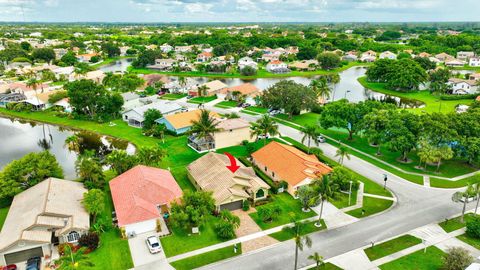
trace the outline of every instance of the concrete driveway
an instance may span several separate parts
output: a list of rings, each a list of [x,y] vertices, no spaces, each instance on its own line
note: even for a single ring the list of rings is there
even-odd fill
[[[166,260],[165,255],[163,251],[159,253],[155,254],[150,253],[146,244],[146,239],[150,236],[155,235],[159,235],[155,232],[151,232],[147,233],[141,234],[129,239],[128,241],[133,262],[136,269],[141,269],[146,270],[153,269],[166,270],[175,269],[170,266]]]

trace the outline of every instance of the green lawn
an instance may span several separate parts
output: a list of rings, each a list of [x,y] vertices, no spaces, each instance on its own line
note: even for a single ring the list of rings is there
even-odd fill
[[[370,260],[373,261],[386,256],[416,245],[422,243],[422,240],[411,235],[404,235],[388,241],[365,249],[364,251]]]
[[[430,185],[431,187],[444,188],[458,188],[466,186],[470,183],[472,184],[480,182],[480,174],[474,174],[476,175],[472,176],[459,180],[455,181],[451,181],[437,178],[433,177],[430,177]]]
[[[393,203],[393,201],[369,197],[364,196],[363,201],[363,206],[364,207],[353,210],[346,212],[348,214],[355,217],[360,218],[366,217],[383,211],[389,208]],[[366,210],[364,215],[362,215],[362,209]]]
[[[326,225],[324,221],[322,220],[321,222],[322,226],[317,228],[314,224],[316,223],[316,221],[305,223],[300,231],[301,236],[302,235],[306,235],[308,234],[326,229]],[[291,228],[284,228],[284,229],[278,232],[268,235],[279,241],[284,241],[292,239],[295,235]]]
[[[446,113],[455,112],[455,107],[460,104],[470,105],[473,101],[473,99],[451,100],[440,100],[439,96],[432,95],[429,91],[424,91],[402,92],[387,89],[385,83],[375,83],[367,82],[366,77],[362,77],[357,80],[363,85],[363,86],[374,91],[382,93],[389,95],[412,100],[416,100],[424,103],[426,107],[422,108],[416,108],[411,110],[417,113],[421,113],[425,112],[429,113],[434,112],[441,112]]]
[[[472,219],[475,215],[472,213],[466,213],[464,217],[464,223],[460,222],[460,216],[458,217],[453,218],[449,220],[446,220],[438,224],[439,226],[443,228],[444,231],[448,233],[462,228],[466,226],[466,222]]]
[[[340,209],[351,206],[351,205],[355,205],[357,197],[357,194],[358,190],[353,190],[352,193],[350,203],[349,205],[349,194],[344,193],[342,192],[338,192],[335,196],[335,198],[331,199],[329,202],[333,204],[336,207]]]
[[[210,102],[218,98],[215,96],[208,96],[206,97],[196,97],[192,98],[187,101],[189,103],[198,104],[202,104]]]
[[[426,249],[426,254],[423,249],[380,266],[379,268],[383,270],[404,270],[408,269],[423,270],[437,270],[441,268],[442,264],[442,260],[444,252],[435,246],[431,246]]]
[[[9,209],[9,207],[3,207],[5,208],[0,208],[0,230],[1,232],[1,228],[2,228],[8,213]]]
[[[316,267],[309,268],[308,270],[341,270],[343,269],[331,263],[325,263],[325,264],[321,266],[317,269]]]
[[[259,226],[263,230],[269,229],[275,227],[286,224],[291,223],[292,221],[291,215],[294,215],[296,220],[302,220],[316,215],[314,211],[312,210],[306,213],[302,211],[302,207],[300,202],[287,193],[283,193],[279,194],[275,194],[271,196],[271,202],[261,206],[256,207],[257,210],[263,207],[269,207],[274,204],[279,205],[282,211],[279,217],[275,220],[271,222],[266,223],[261,220],[257,213],[253,213],[249,214],[252,218]]]
[[[180,99],[187,96],[187,94],[175,93],[168,93],[163,95],[159,98],[166,100],[175,100]]]
[[[248,112],[253,113],[251,112],[255,113],[264,114],[268,112],[268,109],[266,108],[255,106],[252,106],[248,107],[242,110],[241,112],[247,113]]]
[[[221,102],[220,102],[214,105],[214,107],[225,108],[233,108],[237,107],[237,102],[235,101],[223,101]]]
[[[214,228],[214,224],[216,219],[215,217],[210,217],[200,229],[200,234],[191,234],[181,229],[177,228],[172,228],[172,235],[160,238],[164,251],[167,257],[169,257],[184,253],[201,248],[222,242],[222,240],[218,238]]]
[[[460,240],[475,248],[480,250],[480,239],[475,238],[471,237],[466,234],[462,234],[462,235],[456,237]]]
[[[229,258],[237,256],[242,254],[241,243],[237,245],[237,253],[234,253],[234,245],[201,254],[173,262],[171,264],[175,269],[180,270],[188,270],[196,268],[219,261]]]

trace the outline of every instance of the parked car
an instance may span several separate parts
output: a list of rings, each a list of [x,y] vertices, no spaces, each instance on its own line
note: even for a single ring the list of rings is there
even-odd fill
[[[26,266],[26,270],[40,270],[41,258],[39,257],[34,257],[29,259],[28,258]]]
[[[17,270],[17,266],[14,264],[9,264],[11,265],[4,266],[0,269],[2,270]]]
[[[269,139],[270,137],[270,135],[268,134],[265,135],[261,134],[262,135],[258,135],[257,138],[259,140],[265,139]]]
[[[146,243],[151,254],[153,254],[161,252],[161,249],[159,241],[157,237],[155,236],[151,236],[146,239]]]
[[[320,143],[325,143],[326,141],[325,137],[321,135],[317,136],[317,142]]]
[[[243,108],[247,108],[251,106],[252,105],[248,103],[244,103],[240,106]]]
[[[269,112],[269,115],[272,116],[279,114],[281,112],[278,110],[273,110]]]
[[[194,97],[190,95],[189,95],[185,98],[190,99]]]

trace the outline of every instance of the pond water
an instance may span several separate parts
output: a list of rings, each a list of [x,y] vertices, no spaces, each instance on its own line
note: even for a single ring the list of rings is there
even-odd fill
[[[370,99],[382,100],[383,99],[390,99],[396,102],[399,106],[407,108],[416,108],[424,106],[424,104],[420,102],[396,97],[390,97],[384,94],[378,93],[365,88],[358,82],[358,78],[365,76],[366,68],[362,67],[352,67],[339,73],[340,78],[340,82],[332,86],[332,92],[329,100],[333,101],[345,98],[352,102],[358,102]],[[250,83],[263,90],[282,80],[288,79],[308,86],[312,80],[317,78],[320,76],[313,76],[311,77],[298,77],[276,78],[241,79],[237,78],[220,78],[198,77],[190,77],[198,84],[202,84],[217,79],[229,86],[234,86],[246,83]],[[106,71],[125,71],[133,59],[121,59],[115,63],[102,67],[101,70]],[[170,79],[174,80],[178,80],[178,77],[174,76],[170,76]]]
[[[76,178],[75,167],[75,162],[79,153],[83,153],[86,150],[94,150],[98,157],[102,157],[109,153],[115,149],[123,149],[130,153],[135,152],[135,147],[131,144],[125,141],[88,132],[80,131],[74,131],[59,127],[41,123],[24,121],[5,118],[0,118],[0,169],[12,161],[18,159],[31,152],[39,152],[46,149],[54,155],[63,169],[65,178],[71,180]],[[80,143],[78,152],[70,151],[64,142],[71,135],[78,135]]]
[[[130,66],[134,59],[132,58],[123,58],[116,61],[106,65],[99,67],[99,70],[101,70],[105,72],[113,72],[111,73],[120,72],[124,72],[128,70],[126,69]]]

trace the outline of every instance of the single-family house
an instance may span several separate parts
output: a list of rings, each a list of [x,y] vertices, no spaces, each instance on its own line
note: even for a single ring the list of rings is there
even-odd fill
[[[354,51],[349,51],[351,52],[347,52],[342,58],[342,60],[343,60],[351,62],[359,60],[358,59],[357,53]]]
[[[74,81],[80,79],[84,79],[91,80],[98,84],[101,84],[106,75],[104,74],[106,73],[101,70],[93,70],[95,71],[90,71],[85,74],[80,74],[74,73],[70,74],[69,79],[69,81]]]
[[[452,56],[446,53],[441,53],[436,55],[435,54],[435,58],[436,58],[442,62],[451,61],[449,60],[453,60],[456,59]]]
[[[469,80],[471,80],[480,81],[480,73],[473,73],[469,75]]]
[[[165,125],[166,129],[178,135],[183,134],[189,131],[193,123],[191,122],[198,120],[201,114],[201,110],[190,110],[192,111],[183,112],[174,114],[166,115],[161,118],[156,120],[157,123]],[[209,116],[216,118],[221,118],[217,113],[211,111]]]
[[[192,46],[176,46],[175,48],[175,52],[178,53],[184,53],[191,52],[192,50]]]
[[[430,54],[426,52],[422,52],[418,54],[418,57],[424,58],[428,58],[431,57],[431,54]]]
[[[204,63],[210,61],[210,60],[213,56],[213,53],[209,52],[203,52],[197,55],[197,60],[196,58],[197,62],[199,62]]]
[[[447,83],[451,88],[453,94],[459,94],[457,95],[468,94],[477,94],[479,89],[478,82],[473,80],[467,80],[455,78],[450,78]]]
[[[173,46],[170,45],[166,43],[160,46],[160,50],[164,53],[167,53],[173,50],[174,49]]]
[[[155,109],[159,111],[163,115],[173,114],[182,110],[181,106],[174,102],[161,100],[138,107],[127,110],[122,113],[122,119],[130,125],[130,126],[139,127],[139,128],[143,127],[144,118],[144,114],[147,110],[151,109]]]
[[[258,69],[258,65],[252,58],[248,57],[243,57],[238,60],[238,67],[240,70],[248,66],[256,70]]]
[[[26,96],[20,93],[0,93],[0,107],[5,107],[10,103],[15,103],[20,102],[26,100]]]
[[[243,84],[223,89],[220,93],[223,97],[224,99],[229,100],[238,101],[239,97],[241,96],[245,96],[246,98],[246,102],[251,104],[255,104],[254,99],[254,98],[260,94],[260,89],[259,89],[254,85],[250,83],[245,83]],[[220,94],[219,97],[221,97]]]
[[[332,168],[325,164],[319,161],[315,155],[309,155],[292,146],[283,144],[273,141],[252,154],[252,161],[258,168],[268,175],[275,181],[286,181],[288,184],[288,191],[292,196],[296,196],[296,192],[299,187],[310,184],[314,180],[332,172]]]
[[[473,57],[469,59],[469,66],[474,67],[480,67],[480,57]]]
[[[263,54],[260,59],[261,60],[266,62],[279,61],[280,57],[280,55],[274,54],[272,53],[268,53],[270,54]]]
[[[311,60],[306,60],[296,61],[288,65],[289,69],[293,69],[301,71],[312,71],[316,69],[316,68],[319,64],[317,60],[313,59]]]
[[[155,59],[155,64],[151,65],[147,65],[147,68],[153,69],[164,70],[171,70],[174,66],[177,61],[173,59]]]
[[[360,61],[365,62],[374,62],[376,60],[377,54],[375,51],[369,50],[367,51],[362,53],[360,59]]]
[[[125,229],[126,236],[132,236],[143,233],[156,231],[157,227],[157,222],[162,225],[162,234],[169,233],[163,218],[164,214],[168,214],[172,202],[179,202],[182,195],[182,191],[172,175],[168,170],[144,166],[145,165],[138,165],[133,168],[116,177],[109,182],[110,189],[115,210],[118,227]]]
[[[468,59],[475,57],[475,53],[472,51],[460,51],[458,52],[457,53],[457,59],[467,62],[470,60]]]
[[[388,59],[395,60],[397,57],[397,55],[392,52],[388,51],[384,51],[386,52],[382,52],[379,56],[380,59]]]
[[[62,58],[64,55],[68,53],[68,50],[64,48],[55,48],[53,49],[55,53],[55,57],[57,60]]]
[[[453,59],[445,61],[445,65],[451,67],[462,67],[467,63],[463,61],[458,59]]]
[[[287,64],[279,60],[276,60],[269,62],[266,67],[266,69],[268,72],[275,73],[286,73],[290,72],[290,69],[289,69]]]
[[[205,87],[205,93],[202,94],[202,96],[211,96],[215,95],[219,93],[224,89],[228,87],[227,85],[219,80],[214,80],[193,88],[189,91],[189,95],[192,96],[198,96],[198,89],[201,87]]]
[[[91,59],[96,56],[100,56],[99,55],[98,53],[88,53],[86,54],[81,54],[77,55],[77,58],[79,62],[85,62],[83,63],[91,62]]]
[[[266,199],[270,188],[264,181],[257,177],[253,168],[244,165],[235,158],[236,164],[241,168],[233,172],[226,167],[231,165],[231,162],[226,155],[211,152],[196,160],[187,166],[187,173],[188,177],[197,190],[211,192],[218,210],[226,209],[231,210],[241,209],[245,200],[250,200],[254,202],[261,200]]]
[[[84,208],[81,202],[84,194],[87,191],[80,182],[52,178],[48,178],[14,197],[0,234],[0,265],[18,264],[36,256],[42,257],[47,256],[51,257],[54,250],[54,245],[65,243],[77,244],[80,236],[88,232],[90,227],[90,216]]]
[[[32,66],[32,64],[28,62],[13,62],[6,65],[5,66],[5,71],[16,70],[17,72],[17,74],[22,74],[24,69],[30,69]]]

